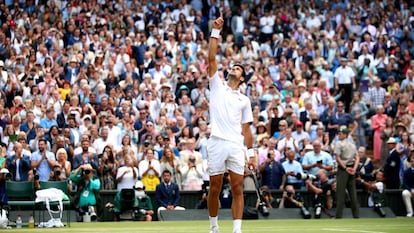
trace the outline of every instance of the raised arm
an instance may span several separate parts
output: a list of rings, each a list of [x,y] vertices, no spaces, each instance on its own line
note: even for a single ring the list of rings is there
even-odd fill
[[[224,23],[224,19],[222,17],[222,13],[220,13],[220,17],[215,20],[212,27],[212,30],[209,42],[208,63],[208,71],[209,77],[211,77],[216,73],[217,69],[217,62],[216,57],[218,44],[218,40],[220,36],[220,33]]]

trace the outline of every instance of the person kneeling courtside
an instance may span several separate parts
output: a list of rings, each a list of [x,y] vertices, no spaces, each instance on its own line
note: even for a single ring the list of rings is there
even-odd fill
[[[74,202],[76,209],[78,213],[78,221],[82,221],[81,218],[86,214],[90,215],[90,220],[93,221],[97,220],[96,210],[97,204],[97,195],[94,193],[100,190],[100,180],[94,176],[95,171],[90,164],[83,164],[76,169],[72,171],[70,175],[70,179],[77,187],[77,191],[75,195]]]

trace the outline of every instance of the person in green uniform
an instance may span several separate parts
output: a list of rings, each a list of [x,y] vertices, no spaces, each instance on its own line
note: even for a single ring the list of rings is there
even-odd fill
[[[342,218],[344,206],[345,205],[346,189],[348,192],[350,197],[352,213],[354,218],[359,218],[359,206],[357,198],[356,187],[356,180],[355,174],[360,160],[355,144],[351,143],[348,139],[348,135],[349,131],[346,126],[340,126],[338,133],[339,142],[335,144],[334,152],[338,166],[337,176],[336,199],[337,204],[336,209],[336,218]]]
[[[132,210],[133,214],[132,216],[134,220],[143,221],[152,221],[152,217],[154,213],[151,198],[145,193],[144,189],[145,189],[144,185],[141,180],[137,180],[133,189],[125,189],[118,191],[114,199],[113,204],[111,202],[105,205],[114,212],[116,221],[120,221],[120,216],[122,212],[128,210]]]
[[[84,212],[89,212],[92,221],[96,220],[97,216],[96,217],[97,198],[95,192],[100,190],[100,180],[94,175],[95,171],[90,164],[84,164],[73,170],[70,174],[70,179],[73,183],[77,185],[77,192],[75,195],[74,202],[77,208],[79,216],[83,216]]]

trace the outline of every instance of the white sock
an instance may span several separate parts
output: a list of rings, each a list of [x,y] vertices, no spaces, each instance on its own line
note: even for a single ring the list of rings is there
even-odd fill
[[[233,232],[237,232],[241,230],[242,220],[240,219],[236,219],[234,220],[233,221]]]
[[[209,216],[210,222],[210,227],[218,227],[218,216],[214,217]]]

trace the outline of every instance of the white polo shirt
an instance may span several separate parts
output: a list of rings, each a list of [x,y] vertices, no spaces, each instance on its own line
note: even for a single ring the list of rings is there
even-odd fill
[[[337,68],[335,72],[334,77],[338,80],[338,84],[352,84],[352,78],[355,77],[355,74],[351,67],[347,66],[343,67],[341,66]]]
[[[225,140],[233,141],[239,143],[243,143],[243,137],[241,133],[241,124],[251,122],[253,121],[253,116],[250,101],[248,97],[244,95],[238,90],[233,90],[221,80],[217,71],[210,79],[210,113],[211,135]]]

